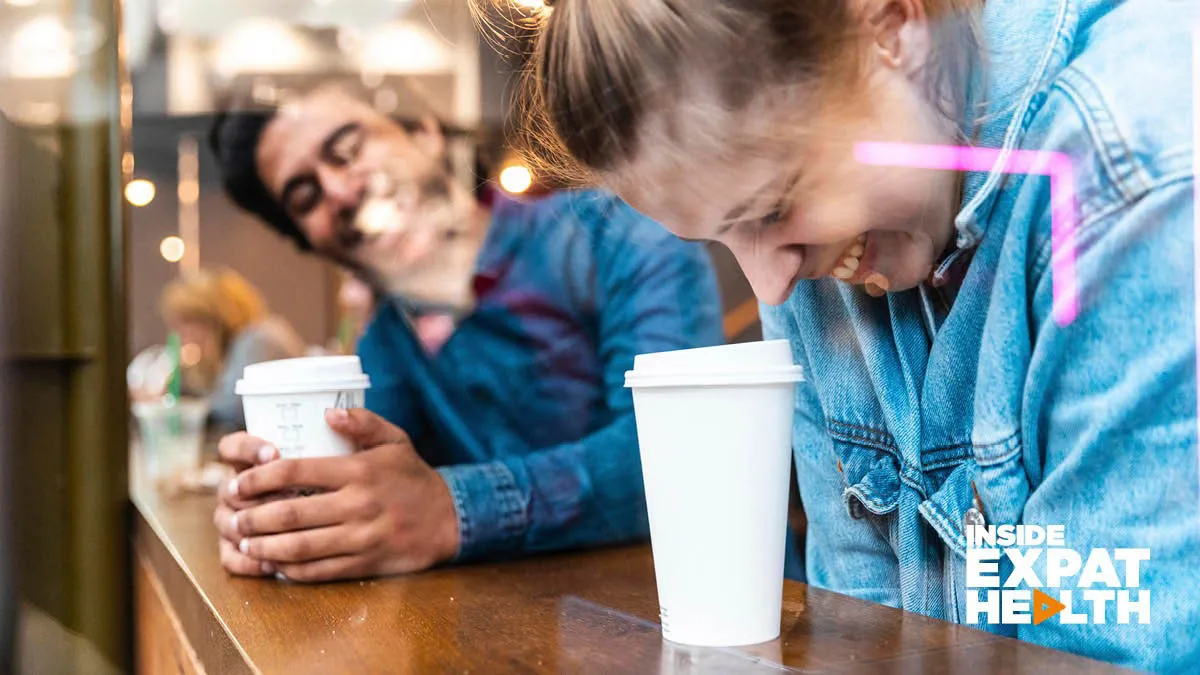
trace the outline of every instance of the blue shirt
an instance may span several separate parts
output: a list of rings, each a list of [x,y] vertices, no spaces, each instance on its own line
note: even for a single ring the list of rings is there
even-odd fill
[[[491,227],[476,267],[477,306],[434,357],[426,356],[400,310],[392,303],[382,305],[360,343],[359,352],[372,383],[365,406],[408,431],[421,455],[438,468],[454,499],[461,535],[460,560],[603,544],[647,536],[648,528],[631,395],[622,384],[638,353],[714,345],[722,341],[718,290],[706,250],[678,240],[615,198],[598,192],[571,192],[528,204],[504,201],[494,207]]]
[[[1141,565],[1141,588],[1151,591],[1150,623],[1121,625],[1110,602],[1106,624],[1066,625],[1058,615],[1037,626],[980,624],[979,628],[1112,662],[1158,672],[1196,672],[1200,659],[1200,460],[1198,455],[1193,197],[1192,34],[1196,21],[1180,2],[1073,0],[986,2],[982,18],[987,67],[974,75],[972,106],[985,105],[979,146],[1058,151],[1070,157],[1076,182],[1078,316],[1064,326],[1054,321],[1050,181],[1044,177],[1004,176],[998,171],[967,174],[956,248],[938,274],[959,283],[956,299],[929,285],[877,299],[836,280],[801,281],[785,306],[763,309],[767,335],[789,338],[809,380],[797,389],[794,436],[799,486],[808,517],[807,572],[812,584],[952,621],[966,622],[964,521],[982,518],[990,525],[1064,525],[1066,546],[1088,556],[1090,549],[1150,548],[1151,559]],[[1074,613],[1091,613],[1076,592]]]

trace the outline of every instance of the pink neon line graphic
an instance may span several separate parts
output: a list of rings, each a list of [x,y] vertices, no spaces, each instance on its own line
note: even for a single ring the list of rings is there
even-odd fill
[[[1052,314],[1058,326],[1067,326],[1078,316],[1079,300],[1075,269],[1077,248],[1075,186],[1071,161],[1064,153],[1046,151],[1012,150],[1005,152],[999,149],[970,147],[876,142],[856,143],[855,158],[863,164],[941,170],[988,172],[996,170],[1009,174],[1025,174],[1049,176],[1051,192],[1051,260],[1053,301]]]

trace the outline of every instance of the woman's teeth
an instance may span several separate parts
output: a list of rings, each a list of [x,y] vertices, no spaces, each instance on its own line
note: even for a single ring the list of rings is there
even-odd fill
[[[854,276],[859,267],[861,262],[861,258],[865,251],[865,233],[857,237],[854,244],[847,249],[839,263],[832,272],[833,276],[838,279],[847,280]]]
[[[865,253],[866,235],[862,234],[857,237],[852,245],[843,253],[841,258],[830,274],[837,279],[848,281],[860,273],[860,268],[862,264],[862,257]],[[876,271],[872,271],[862,282],[865,292],[874,297],[881,297],[890,289],[890,282],[884,275]]]

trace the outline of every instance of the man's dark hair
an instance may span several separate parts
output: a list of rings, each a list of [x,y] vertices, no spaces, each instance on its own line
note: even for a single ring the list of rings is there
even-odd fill
[[[209,143],[221,173],[223,187],[232,200],[241,208],[257,216],[273,229],[289,238],[302,250],[308,251],[313,248],[304,233],[270,192],[260,177],[256,161],[256,152],[264,130],[275,117],[275,111],[246,111],[230,110],[219,113],[209,134]]]

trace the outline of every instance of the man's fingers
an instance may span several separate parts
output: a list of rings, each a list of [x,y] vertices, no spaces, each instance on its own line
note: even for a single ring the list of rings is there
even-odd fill
[[[220,536],[231,541],[236,545],[245,535],[241,533],[238,524],[241,518],[242,508],[249,509],[272,503],[279,500],[265,499],[247,503],[245,507],[238,508],[225,503],[219,503],[214,512],[213,522]]]
[[[326,421],[332,430],[354,442],[362,449],[370,449],[384,444],[409,443],[409,438],[406,432],[377,415],[365,409],[331,409],[326,412]]]
[[[248,469],[227,482],[223,489],[232,497],[244,500],[260,498],[271,493],[298,488],[322,488],[328,490],[337,490],[350,483],[364,482],[370,478],[366,464],[353,457],[342,456],[298,459],[284,459]]]
[[[237,482],[233,480],[229,480],[217,485],[219,502],[235,512],[250,508],[282,499],[288,498],[292,495],[286,493],[266,494],[251,498],[244,498],[237,494],[230,491],[231,487]]]
[[[281,564],[277,565],[278,574],[291,581],[306,583],[352,579],[374,576],[375,572],[371,568],[371,561],[364,555],[348,555],[328,558],[307,563]]]
[[[233,465],[239,471],[254,465],[264,464],[278,458],[279,454],[276,448],[262,439],[251,436],[245,432],[238,432],[226,436],[221,439],[218,445],[219,456],[223,462]]]
[[[368,549],[371,542],[368,527],[363,525],[340,525],[331,527],[245,538],[239,543],[238,549],[243,555],[260,560],[266,560],[276,563],[304,563],[332,557],[358,554]]]
[[[233,527],[235,511],[224,504],[219,503],[214,512],[213,522],[222,540],[227,540],[235,544],[240,541],[241,536],[237,530]]]
[[[220,560],[224,569],[232,574],[242,576],[264,576],[276,573],[275,566],[269,563],[253,559],[243,554],[229,541],[223,538],[219,540]]]
[[[238,512],[227,525],[235,536],[233,540],[239,542],[241,538],[311,529],[341,524],[352,521],[366,521],[378,515],[378,509],[365,493],[351,488],[312,496],[281,500]]]

